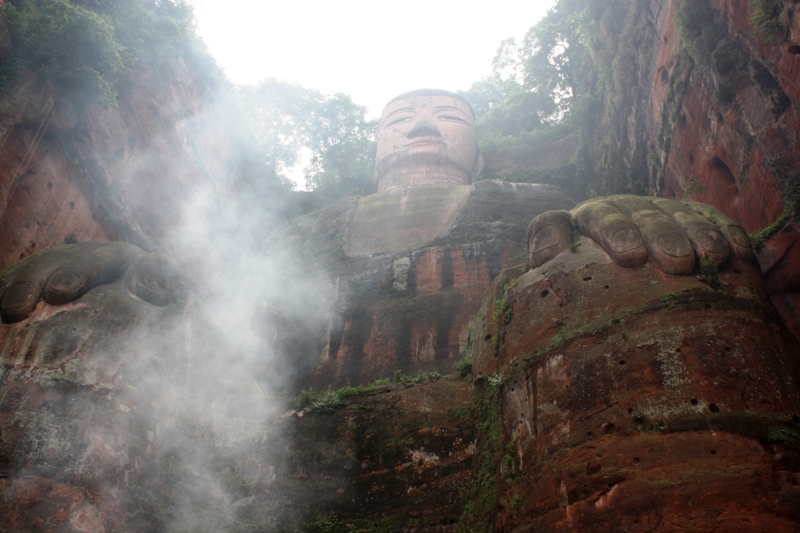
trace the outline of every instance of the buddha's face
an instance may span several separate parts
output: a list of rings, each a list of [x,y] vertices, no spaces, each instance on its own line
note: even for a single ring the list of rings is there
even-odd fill
[[[469,184],[480,170],[482,162],[477,150],[474,116],[467,104],[459,98],[443,95],[429,96],[410,96],[390,103],[383,111],[379,128],[375,180],[379,191],[401,186],[423,183],[444,183]]]

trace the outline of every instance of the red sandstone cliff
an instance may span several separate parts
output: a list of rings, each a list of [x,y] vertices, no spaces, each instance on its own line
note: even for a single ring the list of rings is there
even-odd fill
[[[0,102],[0,266],[6,266],[32,253],[66,243],[94,240],[125,240],[150,250],[164,247],[166,232],[180,221],[182,203],[196,186],[205,182],[220,183],[226,174],[223,164],[225,143],[221,134],[216,135],[201,120],[201,113],[210,107],[213,98],[203,75],[182,64],[172,80],[142,70],[131,73],[116,106],[110,107],[60,95],[30,72],[18,76],[10,90]]]
[[[776,19],[784,30],[768,39],[751,21],[754,7],[750,0],[720,0],[682,3],[672,0],[610,2],[597,26],[605,48],[625,58],[624,68],[614,64],[616,88],[610,81],[604,101],[608,114],[594,141],[605,145],[616,173],[617,186],[670,198],[695,200],[713,205],[741,223],[747,232],[756,232],[772,224],[797,201],[800,129],[800,84],[796,81],[800,65],[800,13],[793,2],[773,2],[781,10]],[[767,243],[760,259],[775,279],[794,278],[799,266],[791,251],[800,237],[791,227],[787,227],[778,239]],[[794,334],[800,334],[798,300],[793,283],[773,283],[769,280],[773,300]],[[677,11],[684,9],[689,15],[689,22],[682,23]],[[621,13],[629,17],[624,26],[617,19]]]

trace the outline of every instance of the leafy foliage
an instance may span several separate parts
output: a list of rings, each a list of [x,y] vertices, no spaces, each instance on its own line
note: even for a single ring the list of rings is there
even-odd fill
[[[193,16],[190,6],[182,0],[9,0],[7,10],[15,51],[13,61],[20,67],[31,68],[63,90],[75,93],[110,104],[114,103],[121,75],[139,64],[166,74],[175,66],[178,57],[190,55],[207,55],[194,44]],[[210,68],[214,62],[206,62]]]
[[[116,84],[123,69],[124,46],[117,41],[113,24],[109,18],[64,0],[19,0],[8,5],[7,11],[16,51],[14,60],[19,62],[21,66],[31,68],[55,84],[69,91],[84,91],[91,97],[96,97],[107,103],[112,103],[116,96]]]
[[[366,109],[352,102],[349,96],[342,94],[327,96],[291,83],[268,78],[254,88],[246,88],[241,91],[242,107],[249,110],[250,124],[255,136],[260,168],[256,175],[289,184],[288,171],[297,164],[304,152],[311,154],[310,163],[304,172],[309,185],[330,201],[349,195],[372,193],[376,124],[365,119]]]
[[[781,21],[782,8],[780,0],[752,0],[752,13],[750,22],[755,31],[763,37],[768,44],[776,44],[781,38],[785,36],[787,29],[785,23]]]
[[[502,42],[493,62],[494,75],[475,84],[466,94],[469,100],[475,103],[476,111],[482,119],[492,124],[491,131],[505,135],[533,130],[541,125],[562,121],[569,115],[573,103],[586,89],[586,81],[581,73],[588,58],[582,27],[584,0],[561,0],[550,10],[545,18],[529,30],[520,46],[512,38]]]
[[[475,110],[478,131],[478,144],[487,162],[485,176],[515,181],[550,183],[562,186],[578,198],[588,196],[584,165],[577,164],[572,160],[560,165],[539,168],[535,163],[546,148],[580,132],[590,111],[596,74],[591,58],[589,43],[593,0],[560,0],[541,21],[529,30],[520,44],[511,39],[502,42],[493,62],[493,75],[479,81],[462,94]],[[577,135],[568,145],[573,146],[579,144]],[[514,162],[510,166],[499,162]]]

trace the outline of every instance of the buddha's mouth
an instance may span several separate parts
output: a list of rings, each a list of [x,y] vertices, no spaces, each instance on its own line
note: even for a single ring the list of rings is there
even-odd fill
[[[407,147],[413,146],[432,145],[441,145],[445,144],[441,139],[435,138],[420,138],[415,140],[404,145]]]

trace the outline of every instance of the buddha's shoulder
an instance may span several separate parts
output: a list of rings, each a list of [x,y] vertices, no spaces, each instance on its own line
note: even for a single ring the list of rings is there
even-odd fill
[[[561,209],[571,209],[576,202],[560,188],[552,185],[508,182],[496,180],[483,180],[475,183],[467,201],[454,222],[449,237],[459,240],[474,240],[480,238],[502,238],[516,240],[523,239],[528,225],[534,217],[546,211]]]

